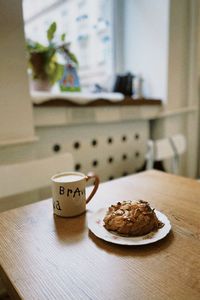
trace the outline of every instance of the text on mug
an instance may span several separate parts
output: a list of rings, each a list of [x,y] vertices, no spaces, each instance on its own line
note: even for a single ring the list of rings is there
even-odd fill
[[[77,188],[73,190],[68,188],[66,189],[62,186],[60,186],[59,189],[59,194],[62,195],[67,194],[65,195],[70,196],[70,194],[73,198],[77,196],[85,195],[85,190],[83,190],[81,191],[77,186]]]

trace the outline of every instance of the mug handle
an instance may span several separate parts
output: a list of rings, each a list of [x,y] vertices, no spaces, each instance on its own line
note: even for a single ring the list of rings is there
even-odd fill
[[[91,179],[95,179],[94,183],[94,187],[92,191],[86,200],[86,203],[88,203],[92,198],[96,192],[98,188],[99,184],[100,181],[98,176],[92,173],[89,173],[86,177],[86,182],[87,182]]]

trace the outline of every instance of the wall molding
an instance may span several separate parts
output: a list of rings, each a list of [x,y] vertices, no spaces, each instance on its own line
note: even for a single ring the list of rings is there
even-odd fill
[[[32,136],[32,137],[21,138],[13,139],[1,140],[0,143],[0,147],[13,146],[21,144],[32,143],[32,142],[36,142],[40,139],[36,136]]]

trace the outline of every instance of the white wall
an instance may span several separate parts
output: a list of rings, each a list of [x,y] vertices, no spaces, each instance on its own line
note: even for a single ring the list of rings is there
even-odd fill
[[[125,2],[124,15],[125,24],[124,47],[124,52],[125,70],[129,70],[135,74],[140,74],[144,79],[144,88],[145,96],[149,97],[158,98],[165,100],[167,99],[167,83],[168,61],[168,45],[169,23],[169,12],[170,0],[126,0]]]
[[[190,54],[192,42],[190,39],[192,31],[191,30],[191,24],[192,16],[190,16],[190,12],[192,7],[192,0],[171,0],[170,11],[170,23],[169,56],[168,79],[168,101],[167,105],[169,110],[187,106],[188,102],[189,92],[189,78],[191,61],[190,60]],[[194,85],[192,88],[194,89]]]
[[[198,26],[197,22],[198,18],[197,9],[198,11],[199,0],[126,0],[124,10],[125,29],[124,38],[125,42],[124,53],[125,69],[135,73],[141,73],[145,81],[145,96],[149,97],[162,98],[165,102],[165,111],[176,111],[176,113],[154,121],[151,134],[154,139],[170,136],[177,133],[185,134],[188,145],[187,153],[182,162],[181,174],[186,176],[195,177],[197,173],[197,162],[199,158],[197,149],[198,137],[198,130],[197,126],[198,110],[197,57],[197,30]],[[186,113],[182,113],[181,109],[185,110]]]
[[[0,0],[0,9],[1,13],[0,22],[0,55],[1,59],[0,78],[0,146],[9,143],[13,143],[16,141],[29,141],[34,139],[34,131],[32,113],[32,106],[29,91],[27,73],[26,75],[27,62],[25,56],[25,42],[23,32],[23,23],[21,1],[22,0],[12,1],[13,2]]]
[[[154,121],[152,133],[153,138],[160,138],[170,136],[177,133],[181,133],[185,135],[187,142],[187,152],[182,162],[182,170],[181,174],[191,177],[197,177],[197,165],[199,160],[198,145],[199,134],[198,131],[198,96],[199,92],[198,81],[198,50],[197,46],[199,37],[198,34],[198,19],[200,15],[198,16],[199,0],[170,0],[170,15],[169,38],[168,81],[167,102],[165,106],[165,109],[171,112],[176,112],[165,117]]]

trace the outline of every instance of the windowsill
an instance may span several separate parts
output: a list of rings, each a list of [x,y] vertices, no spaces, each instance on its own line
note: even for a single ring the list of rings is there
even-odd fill
[[[72,93],[68,92],[62,93],[37,92],[36,92],[31,93],[32,99],[34,106],[73,106],[83,107],[100,106],[117,106],[138,105],[136,106],[143,105],[161,105],[162,101],[158,99],[154,99],[140,98],[135,99],[131,97],[124,97],[124,95],[120,93],[90,93],[76,92]]]

